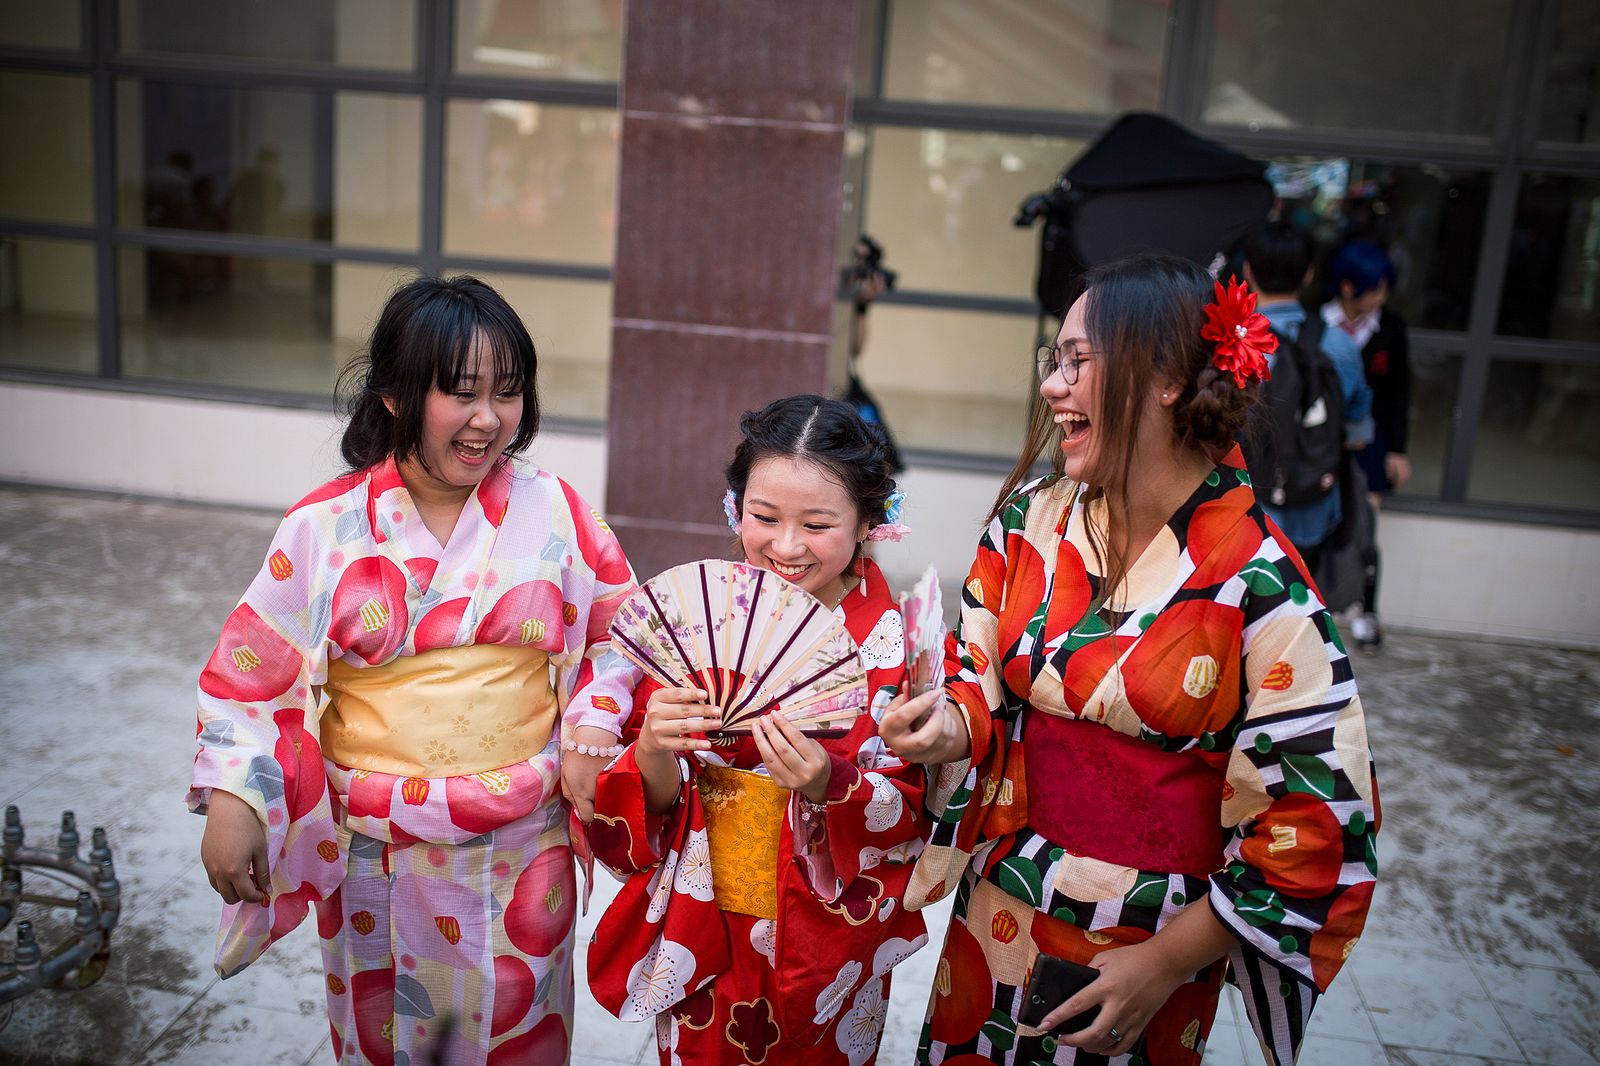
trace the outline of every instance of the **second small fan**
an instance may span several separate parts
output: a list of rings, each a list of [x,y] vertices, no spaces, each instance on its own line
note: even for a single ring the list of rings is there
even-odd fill
[[[839,737],[868,706],[867,680],[856,643],[832,611],[805,590],[762,568],[723,560],[702,560],[667,569],[638,588],[616,612],[610,632],[614,648],[662,686],[700,688],[722,712],[722,729],[711,736],[750,733],[756,717],[780,712],[813,737]]]

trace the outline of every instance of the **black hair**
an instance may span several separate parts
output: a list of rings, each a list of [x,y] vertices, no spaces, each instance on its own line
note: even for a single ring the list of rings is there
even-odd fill
[[[745,412],[739,425],[742,439],[725,471],[727,484],[734,491],[736,512],[742,515],[745,492],[750,472],[758,461],[777,456],[800,458],[816,464],[852,498],[860,516],[871,528],[885,522],[885,503],[896,487],[891,448],[881,428],[863,420],[851,404],[810,394],[780,398],[758,411]]]
[[[400,462],[420,452],[424,406],[431,388],[448,393],[456,390],[466,372],[476,337],[482,336],[493,361],[493,373],[500,388],[522,393],[524,403],[520,423],[504,454],[515,455],[527,447],[538,431],[540,413],[536,383],[537,357],[533,342],[521,319],[499,293],[475,277],[462,275],[450,278],[418,277],[402,285],[387,299],[364,352],[340,375],[348,420],[340,445],[342,456],[353,471],[367,468],[392,455]]]
[[[1273,294],[1298,292],[1313,261],[1314,248],[1310,234],[1286,221],[1279,220],[1260,224],[1249,232],[1243,242],[1243,259],[1250,269],[1258,291]]]
[[[1344,246],[1336,252],[1330,261],[1328,269],[1328,285],[1332,297],[1339,297],[1342,283],[1347,281],[1353,284],[1355,295],[1360,296],[1386,282],[1392,290],[1396,280],[1396,274],[1391,260],[1381,247],[1369,241],[1354,241]]]

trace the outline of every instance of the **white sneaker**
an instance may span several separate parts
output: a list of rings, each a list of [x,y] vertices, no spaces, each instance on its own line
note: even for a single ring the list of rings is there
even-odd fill
[[[1376,616],[1362,612],[1350,620],[1351,633],[1359,647],[1365,651],[1376,651],[1382,642],[1382,632]]]

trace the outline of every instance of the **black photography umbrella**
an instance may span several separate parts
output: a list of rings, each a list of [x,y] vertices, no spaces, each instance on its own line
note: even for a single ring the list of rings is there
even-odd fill
[[[1051,189],[1024,200],[1014,223],[1026,227],[1041,215],[1045,217],[1036,292],[1042,314],[1061,315],[1077,279],[1086,269],[1141,251],[1166,251],[1208,266],[1218,253],[1227,253],[1252,225],[1265,220],[1275,197],[1264,164],[1197,135],[1162,115],[1134,112],[1121,117],[1066,170]]]

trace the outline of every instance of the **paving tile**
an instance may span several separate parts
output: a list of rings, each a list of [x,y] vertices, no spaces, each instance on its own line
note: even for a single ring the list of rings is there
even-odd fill
[[[1295,1066],[1382,1066],[1387,1060],[1385,1049],[1377,1041],[1355,1041],[1324,1035],[1314,1035],[1307,1036]]]
[[[1379,1036],[1361,996],[1356,977],[1346,969],[1333,982],[1326,993],[1318,1000],[1307,1034],[1308,1041],[1326,1037],[1363,1042],[1378,1043]]]
[[[1254,1037],[1242,1032],[1237,1026],[1219,1021],[1212,1026],[1202,1060],[1202,1066],[1250,1066],[1254,1061],[1247,1052],[1247,1045],[1254,1046]]]
[[[1458,953],[1418,951],[1405,958],[1376,955],[1371,958],[1352,956],[1352,965],[1378,1033],[1385,1045],[1500,1057],[1506,1061],[1521,1061],[1521,1052],[1464,956]]]
[[[215,1001],[208,997],[200,999],[172,1023],[164,1033],[132,1061],[141,1066],[214,1066],[249,1063],[253,1066],[300,1066],[328,1035],[327,1017],[319,1010],[302,1015],[251,1008],[237,1004]]]
[[[90,988],[76,991],[46,991],[35,993],[14,1002],[11,1021],[0,1029],[0,1061],[10,1066],[83,1066],[122,1066],[159,1035],[192,1003],[195,997],[103,980]]]
[[[1525,1061],[1519,1058],[1486,1057],[1475,1055],[1460,1055],[1447,1052],[1408,1048],[1388,1047],[1389,1066],[1504,1066],[1508,1063],[1520,1063]]]
[[[1530,1061],[1561,1066],[1600,1063],[1600,977],[1587,973],[1535,967],[1507,966],[1474,959],[1472,964],[1524,1054]]]

